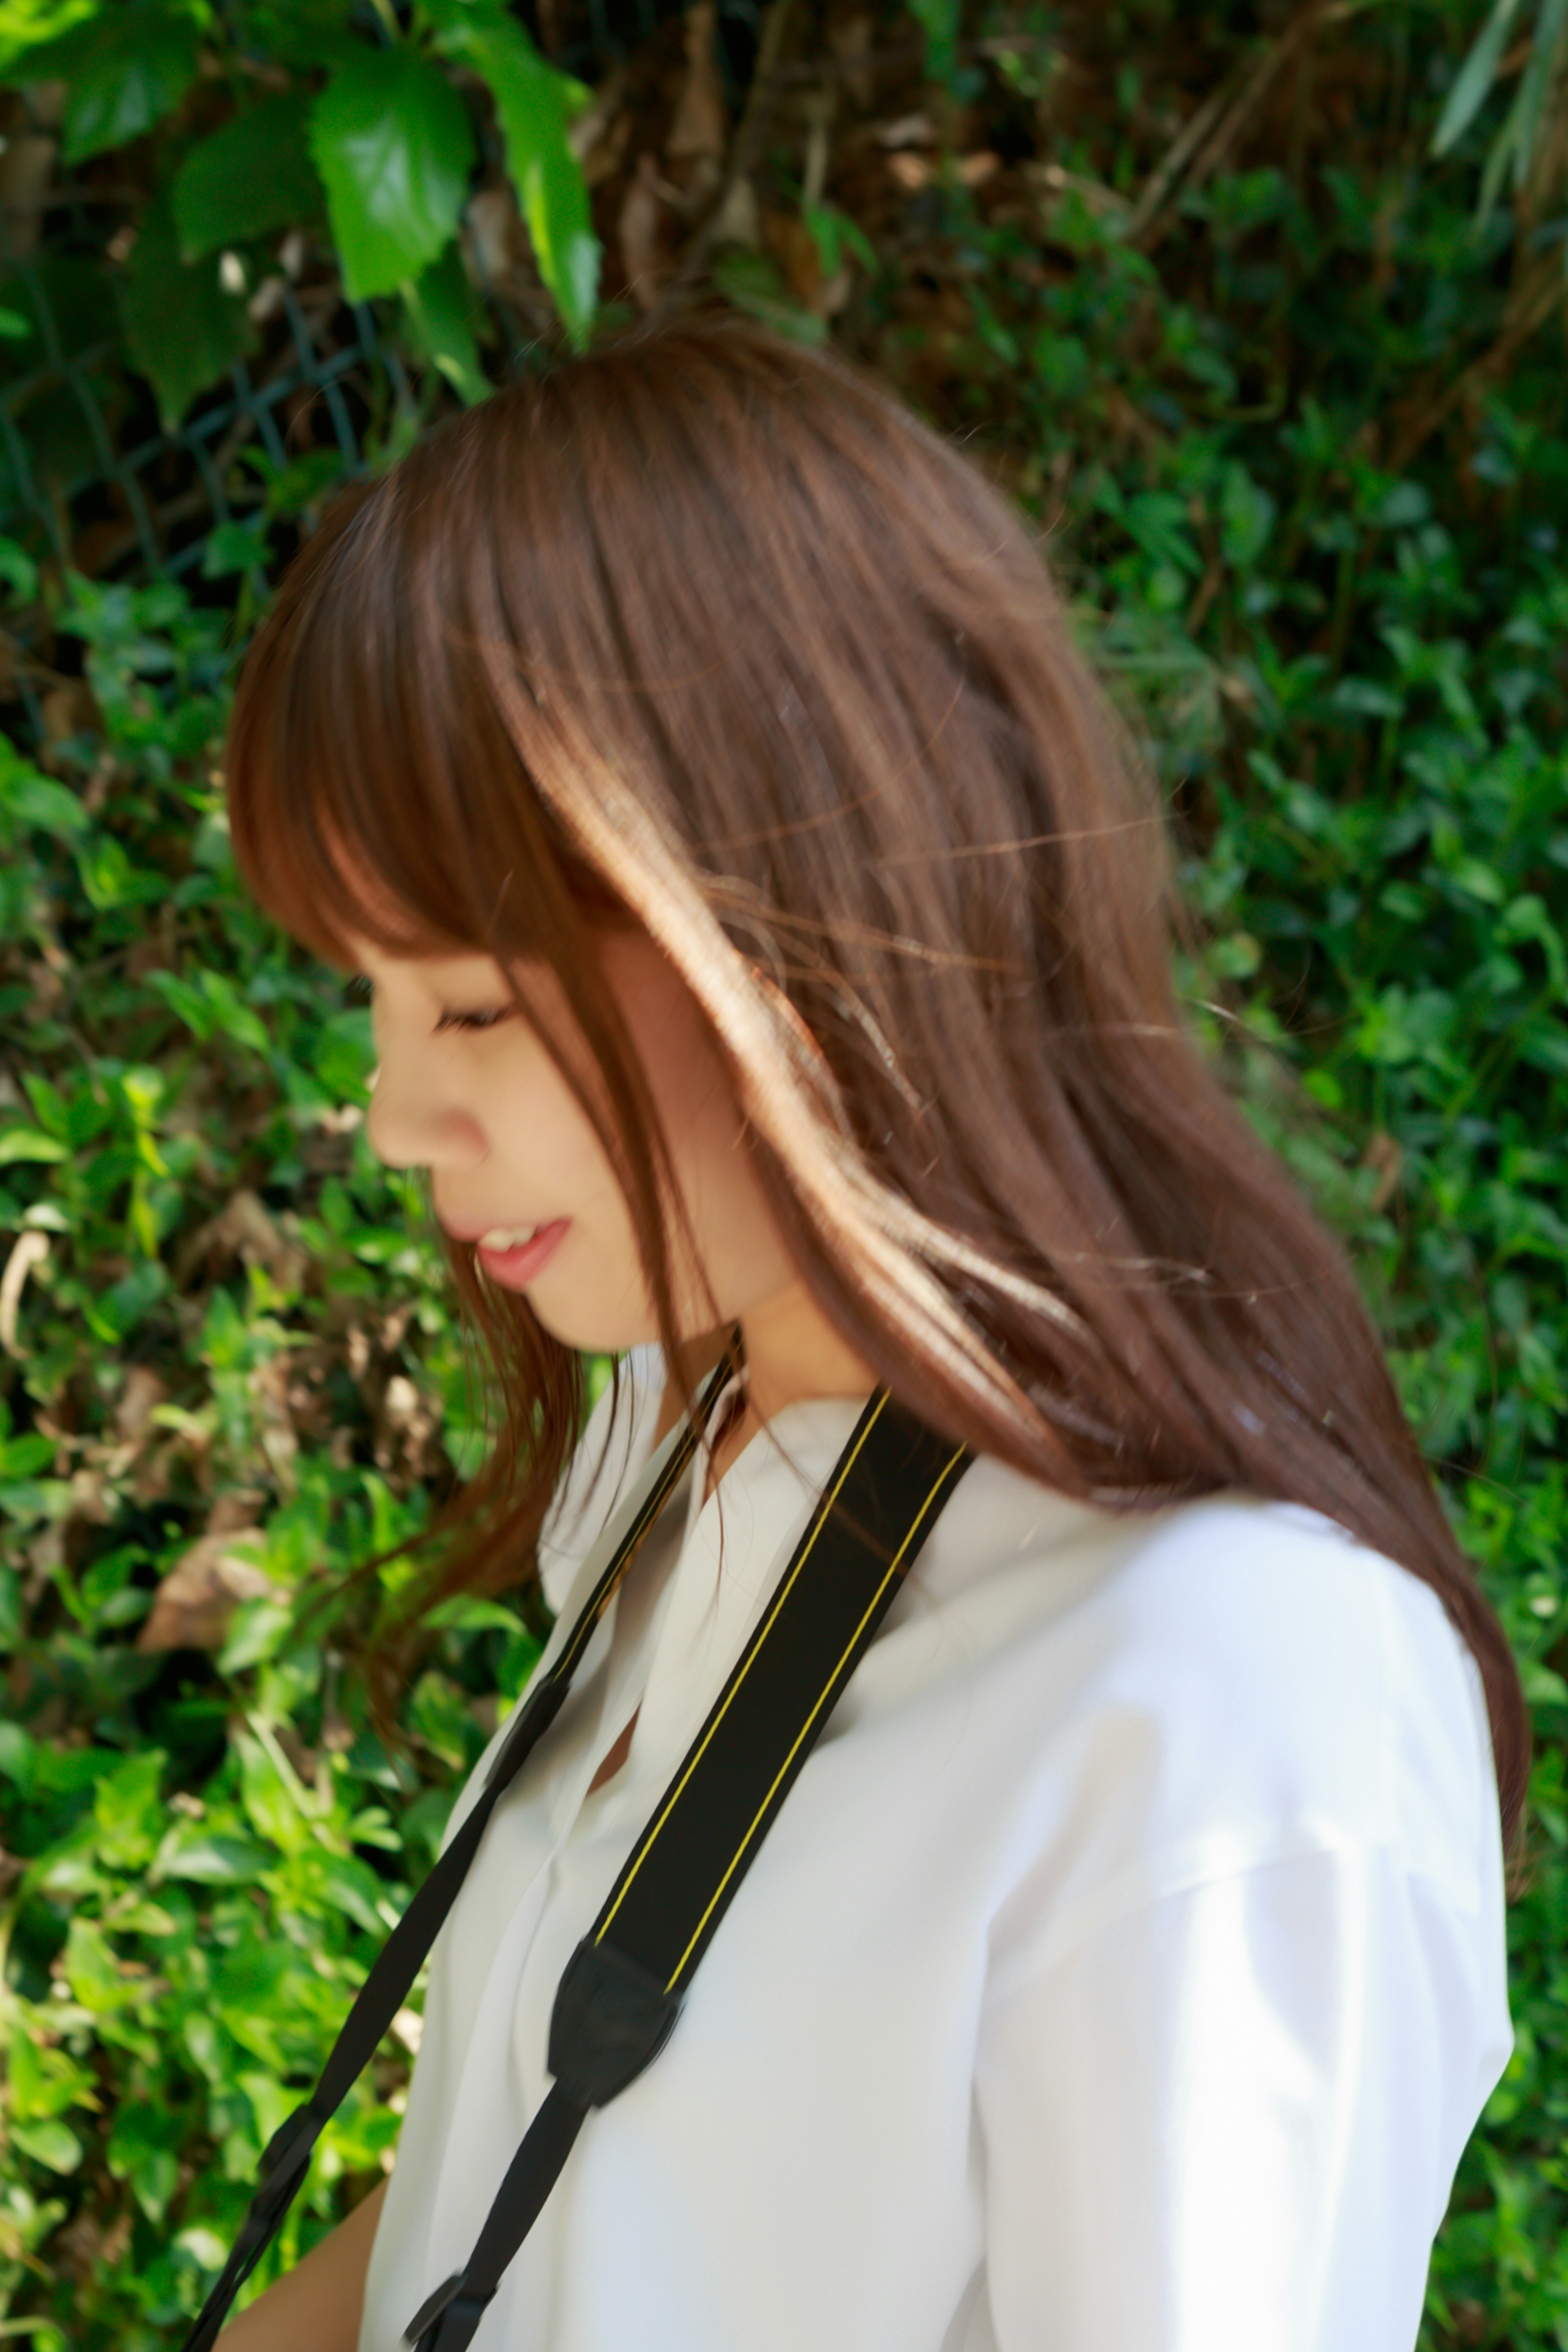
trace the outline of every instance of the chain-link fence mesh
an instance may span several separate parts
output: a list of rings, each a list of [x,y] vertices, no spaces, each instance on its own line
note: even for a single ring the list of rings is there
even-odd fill
[[[213,533],[291,492],[299,508],[333,482],[351,478],[455,397],[432,370],[421,368],[401,339],[396,302],[347,303],[331,269],[301,275],[284,239],[280,266],[250,298],[258,346],[169,430],[160,425],[149,385],[132,368],[121,331],[110,268],[135,206],[130,192],[58,184],[22,206],[0,198],[0,309],[12,322],[0,340],[0,530],[34,557],[105,580],[201,577]],[[680,0],[544,0],[518,13],[552,63],[593,83],[682,11]],[[761,11],[757,0],[718,0],[717,48],[721,75],[738,96],[753,63]],[[24,625],[9,641],[11,682],[0,691],[36,738],[41,723]],[[493,304],[511,360],[527,339],[528,323]],[[24,136],[47,128],[23,121]]]

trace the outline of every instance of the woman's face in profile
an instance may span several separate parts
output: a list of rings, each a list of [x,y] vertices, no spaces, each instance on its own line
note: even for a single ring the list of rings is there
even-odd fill
[[[554,974],[544,963],[523,963],[516,973],[534,1019],[520,1012],[498,964],[482,955],[392,957],[362,940],[355,953],[370,984],[378,1071],[366,1119],[369,1144],[385,1164],[430,1171],[435,1214],[453,1235],[479,1245],[479,1262],[492,1281],[525,1292],[542,1324],[566,1346],[612,1352],[656,1339],[657,1327],[627,1206],[593,1126],[542,1040],[547,1031],[585,1071],[593,1066]],[[719,1312],[706,1308],[689,1256],[671,1258],[680,1336],[692,1337],[747,1312],[796,1278],[753,1170],[733,1085],[685,983],[645,933],[617,930],[600,935],[604,969],[636,1048],[666,1135]],[[525,1237],[563,1221],[564,1229],[544,1255]]]

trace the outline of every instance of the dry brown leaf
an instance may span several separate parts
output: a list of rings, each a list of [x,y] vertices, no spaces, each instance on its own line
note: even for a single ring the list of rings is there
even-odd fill
[[[816,304],[822,283],[821,257],[816,242],[806,224],[795,215],[769,212],[763,216],[763,237],[795,295],[809,307]]]
[[[29,85],[25,112],[32,123],[46,131],[58,130],[62,120],[68,85],[64,79],[53,79]]]
[[[531,251],[514,194],[510,184],[479,189],[470,197],[465,209],[464,260],[471,262],[471,272],[482,288],[503,284],[515,268],[531,267]]]
[[[188,1284],[198,1266],[237,1255],[244,1264],[259,1265],[283,1290],[297,1288],[309,1265],[309,1252],[302,1244],[283,1234],[256,1192],[243,1188],[233,1194],[222,1211],[201,1227],[183,1247],[176,1275],[182,1287]]]
[[[39,707],[45,738],[49,747],[78,734],[97,730],[102,723],[94,698],[85,681],[72,680],[50,689],[41,699]]]
[[[668,158],[708,159],[716,163],[723,156],[728,140],[728,119],[715,47],[717,0],[698,0],[686,11],[686,71],[666,148]]]
[[[255,1564],[237,1556],[234,1547],[242,1539],[260,1540],[262,1531],[252,1525],[205,1536],[186,1551],[159,1584],[152,1610],[138,1633],[137,1648],[146,1654],[189,1647],[211,1652],[221,1648],[233,1611],[240,1601],[272,1594],[278,1588]]]
[[[616,175],[622,168],[635,126],[634,110],[625,103],[628,83],[625,67],[616,66],[600,87],[593,104],[572,124],[567,136],[582,168],[585,185],[591,191]]]
[[[0,154],[0,215],[4,222],[8,257],[14,263],[28,258],[37,248],[45,197],[53,173],[57,142],[47,136],[22,133],[8,137]]]
[[[300,1445],[289,1402],[289,1386],[291,1371],[288,1352],[281,1352],[250,1372],[248,1386],[256,1407],[257,1433],[261,1451],[282,1495],[291,1496],[296,1489],[295,1464]]]
[[[918,110],[877,127],[872,134],[879,143],[889,150],[933,145],[936,141],[935,129],[929,116]]]
[[[379,1404],[374,1454],[379,1467],[390,1470],[401,1457],[416,1468],[438,1424],[434,1407],[407,1376],[397,1372],[388,1380]]]
[[[803,215],[822,203],[826,184],[830,147],[830,132],[837,105],[837,91],[830,86],[805,93],[801,103],[806,124],[806,138],[801,184],[801,208]]]
[[[115,1403],[115,1436],[122,1446],[138,1446],[149,1432],[154,1410],[166,1400],[170,1391],[150,1364],[132,1364],[120,1386],[120,1396]]]
[[[258,1487],[231,1487],[216,1500],[209,1514],[205,1533],[209,1536],[253,1531],[252,1523],[266,1499],[264,1491]]]
[[[1092,216],[1127,221],[1134,210],[1131,200],[1100,181],[1070,172],[1056,162],[1024,163],[1022,176],[1038,191],[1040,214],[1045,226],[1049,228],[1061,202],[1069,192],[1077,195]]]
[[[839,68],[846,89],[857,109],[869,110],[874,95],[873,75],[868,60],[872,46],[874,28],[871,16],[861,14],[830,22],[827,36],[828,47]]]
[[[19,1358],[24,1351],[18,1344],[17,1327],[23,1292],[29,1275],[50,1256],[50,1245],[47,1234],[29,1227],[19,1235],[9,1255],[0,1284],[0,1345],[11,1357]]]
[[[1372,1198],[1373,1212],[1380,1212],[1386,1206],[1400,1181],[1403,1169],[1404,1150],[1398,1139],[1380,1129],[1370,1138],[1363,1155],[1363,1165],[1373,1171],[1376,1180]]]
[[[712,243],[715,247],[730,245],[757,249],[762,242],[759,209],[753,183],[748,175],[742,175],[731,183],[713,225]]]
[[[644,311],[653,310],[667,271],[660,241],[664,209],[658,160],[647,150],[638,155],[636,171],[624,197],[617,226],[618,243],[632,298]]]

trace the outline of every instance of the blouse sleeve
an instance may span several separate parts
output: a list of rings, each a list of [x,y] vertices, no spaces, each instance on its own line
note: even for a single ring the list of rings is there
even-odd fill
[[[1303,1852],[1186,1887],[1108,1922],[988,2007],[979,2055],[976,2099],[984,2147],[988,2285],[998,2352],[1406,2352],[1416,2342],[1430,2252],[1464,2145],[1511,2047],[1490,1922],[1465,1916],[1443,1887],[1406,1868],[1394,1847]]]
[[[997,1918],[976,2055],[977,2115],[984,2148],[988,2279],[998,2352],[1413,2352],[1431,2252],[1465,2145],[1510,2055],[1503,1855],[1489,1724],[1479,1667],[1432,1589],[1310,1513],[1216,1507],[1185,1514],[1128,1582],[1099,1735],[1075,1775],[1074,1852],[1096,1858],[1069,1908],[1039,1900],[1046,1848],[1017,1879],[1010,1918]]]

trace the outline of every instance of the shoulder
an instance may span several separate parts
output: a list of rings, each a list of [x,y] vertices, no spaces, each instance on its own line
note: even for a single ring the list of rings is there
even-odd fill
[[[963,1517],[946,1515],[931,1543],[934,1613],[967,1626],[966,1650],[984,1666],[988,1709],[1014,1728],[1017,1794],[1058,1855],[1072,1850],[1068,1879],[1140,1900],[1303,1852],[1395,1847],[1403,1864],[1471,1913],[1491,1899],[1500,1837],[1485,1701],[1475,1661],[1430,1586],[1312,1510],[1229,1494],[1144,1515],[1109,1513],[1067,1503],[990,1459],[971,1469]]]

